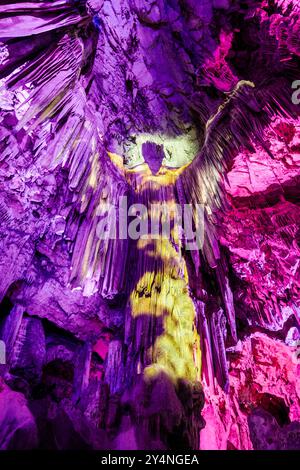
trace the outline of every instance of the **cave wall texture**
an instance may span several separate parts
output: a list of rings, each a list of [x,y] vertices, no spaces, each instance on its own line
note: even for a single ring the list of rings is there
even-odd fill
[[[300,8],[298,0],[52,0],[19,2],[0,3],[0,339],[0,449],[8,449],[268,449],[300,449],[299,327],[300,175]],[[114,207],[124,198],[133,204],[144,204],[149,212],[152,203],[201,205],[203,241],[199,249],[185,250],[184,235],[174,226],[170,239],[99,238],[97,230],[105,213],[106,203]],[[113,229],[114,217],[107,218],[108,230]],[[198,222],[193,211],[193,226]]]

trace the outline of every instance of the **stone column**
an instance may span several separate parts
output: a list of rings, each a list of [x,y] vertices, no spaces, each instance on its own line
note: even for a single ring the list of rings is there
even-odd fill
[[[13,360],[14,356],[14,349],[16,340],[19,332],[23,317],[24,309],[21,305],[16,304],[12,309],[5,321],[2,333],[2,341],[4,342],[6,350],[6,360],[7,364],[11,364]]]
[[[89,385],[90,371],[92,351],[92,346],[90,342],[85,342],[80,348],[77,354],[75,361],[74,379],[73,388],[73,402],[77,402],[81,397],[84,391]]]

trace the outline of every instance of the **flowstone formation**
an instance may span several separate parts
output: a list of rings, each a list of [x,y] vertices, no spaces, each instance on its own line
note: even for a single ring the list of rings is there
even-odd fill
[[[273,449],[300,449],[299,331],[300,171],[300,9],[297,0],[62,0],[58,1],[4,2],[0,5],[0,302],[0,449]]]

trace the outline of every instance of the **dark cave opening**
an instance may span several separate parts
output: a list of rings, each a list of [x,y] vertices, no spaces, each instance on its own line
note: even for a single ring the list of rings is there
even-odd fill
[[[263,393],[260,397],[258,401],[258,406],[266,411],[272,415],[276,420],[279,426],[283,426],[289,424],[290,424],[289,411],[289,407],[287,406],[282,398],[267,393]]]

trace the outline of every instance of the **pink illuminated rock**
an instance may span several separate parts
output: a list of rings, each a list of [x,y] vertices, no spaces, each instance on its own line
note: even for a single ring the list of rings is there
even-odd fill
[[[266,334],[256,333],[242,343],[242,349],[229,355],[230,364],[229,369],[230,390],[227,396],[218,386],[215,392],[210,388],[205,389],[207,400],[203,412],[203,416],[206,422],[205,428],[200,433],[200,449],[240,449],[250,450],[258,444],[258,438],[252,443],[254,428],[252,428],[253,418],[260,410],[273,418],[277,432],[281,434],[281,438],[272,435],[272,427],[266,430],[258,428],[254,431],[264,440],[273,439],[273,449],[297,448],[300,442],[293,440],[292,431],[289,438],[288,430],[292,424],[299,436],[300,402],[300,395],[299,378],[300,366],[297,360],[296,349],[288,347],[278,340],[270,339]],[[285,445],[283,436],[286,432]]]

